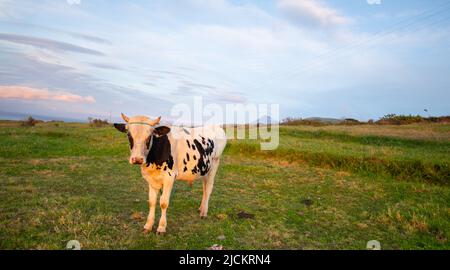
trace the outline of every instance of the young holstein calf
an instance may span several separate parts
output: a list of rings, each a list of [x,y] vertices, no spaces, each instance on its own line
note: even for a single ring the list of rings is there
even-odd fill
[[[122,132],[127,133],[130,144],[131,154],[129,160],[130,164],[136,164],[141,165],[141,171],[142,175],[149,185],[149,201],[150,211],[143,231],[147,233],[151,231],[154,223],[156,202],[160,189],[164,189],[160,198],[161,216],[157,230],[158,234],[166,233],[166,215],[172,188],[175,180],[184,180],[192,183],[195,179],[203,178],[203,196],[199,210],[202,218],[207,216],[209,199],[213,188],[215,175],[219,166],[220,158],[226,144],[226,138],[224,130],[217,126],[192,128],[159,126],[160,117],[154,120],[141,116],[128,117],[122,114],[125,124],[114,124],[115,128]]]

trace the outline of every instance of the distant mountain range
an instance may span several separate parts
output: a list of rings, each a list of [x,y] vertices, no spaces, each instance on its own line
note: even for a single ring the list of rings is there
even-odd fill
[[[49,121],[56,120],[54,121],[75,122],[87,122],[87,117],[86,120],[72,118],[62,117],[43,115],[35,114],[31,113],[27,114],[23,113],[9,112],[0,111],[0,119],[3,120],[23,120],[31,116],[36,119],[45,121]]]

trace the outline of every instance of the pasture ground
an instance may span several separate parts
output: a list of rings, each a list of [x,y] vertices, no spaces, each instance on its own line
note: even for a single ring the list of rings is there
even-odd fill
[[[164,237],[155,234],[143,235],[142,230],[148,210],[147,199],[147,187],[137,167],[130,166],[127,161],[129,151],[126,137],[111,127],[93,128],[85,124],[55,123],[41,123],[34,127],[21,127],[18,122],[0,121],[0,249],[64,249],[68,240],[77,239],[84,249],[206,249],[214,244],[220,244],[226,249],[365,249],[367,241],[375,239],[381,242],[383,249],[450,249],[450,124],[417,124],[405,126],[378,126],[374,125],[309,127],[280,127],[280,146],[276,151],[260,152],[258,141],[244,140],[230,141],[223,157],[210,203],[209,217],[203,221],[196,212],[201,200],[201,183],[197,182],[191,187],[184,182],[176,182],[168,213],[167,233]]]

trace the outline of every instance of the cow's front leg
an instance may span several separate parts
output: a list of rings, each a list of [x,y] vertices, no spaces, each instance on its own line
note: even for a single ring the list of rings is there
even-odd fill
[[[166,214],[170,199],[171,192],[174,182],[174,178],[166,178],[163,183],[163,190],[162,194],[160,198],[161,216],[157,230],[158,235],[159,234],[163,234],[166,232],[167,220]]]
[[[145,233],[149,233],[152,229],[153,225],[154,225],[155,213],[157,198],[158,190],[153,188],[149,183],[149,212],[146,223],[144,226],[144,231]]]

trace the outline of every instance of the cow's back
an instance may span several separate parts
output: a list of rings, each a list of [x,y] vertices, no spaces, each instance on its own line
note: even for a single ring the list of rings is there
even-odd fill
[[[221,155],[226,145],[226,136],[224,130],[219,126],[208,126],[204,127],[189,128],[181,127],[171,127],[169,139],[171,141],[172,149],[172,153],[174,160],[174,166],[176,171],[177,179],[182,180],[192,181],[200,177],[207,175],[211,168]]]

